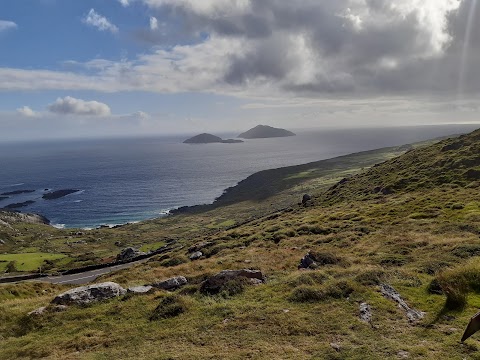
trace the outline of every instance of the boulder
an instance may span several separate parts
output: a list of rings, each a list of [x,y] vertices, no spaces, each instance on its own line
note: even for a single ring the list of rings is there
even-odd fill
[[[307,253],[300,261],[300,263],[298,267],[298,269],[309,269],[311,265],[316,266],[316,264],[310,254],[311,253]]]
[[[119,262],[123,262],[131,260],[139,256],[146,255],[146,253],[139,251],[139,250],[132,247],[130,247],[123,249],[117,256],[117,261]]]
[[[53,304],[68,305],[83,305],[112,298],[126,294],[126,290],[116,283],[112,282],[106,282],[102,283],[79,287],[69,290],[55,297],[52,301]]]
[[[203,255],[203,253],[199,251],[195,252],[189,256],[189,259],[193,261],[196,260],[200,259]]]
[[[366,303],[361,303],[359,306],[360,318],[363,322],[370,323],[371,321],[372,315],[370,305]]]
[[[186,278],[182,276],[178,276],[176,277],[170,278],[166,280],[159,282],[151,284],[151,286],[165,290],[169,290],[168,291],[177,289],[187,284],[188,282]]]
[[[47,306],[41,307],[32,311],[27,314],[30,316],[39,316],[44,314],[47,312],[58,312],[65,311],[67,308],[67,306],[63,305],[51,305]]]
[[[247,279],[250,283],[255,284],[261,284],[265,282],[265,277],[260,270],[241,269],[243,270],[225,270],[215,275],[210,277],[202,283],[201,290],[204,293],[214,294],[220,292],[223,286],[227,283],[233,280],[240,279]]]
[[[130,287],[127,289],[127,293],[138,294],[147,294],[152,292],[155,290],[152,286],[148,285],[144,285],[146,286],[140,286]]]
[[[304,205],[308,202],[312,200],[312,197],[308,194],[304,194],[302,200],[302,204]]]

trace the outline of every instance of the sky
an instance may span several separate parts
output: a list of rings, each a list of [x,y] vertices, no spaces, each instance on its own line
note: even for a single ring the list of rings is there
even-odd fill
[[[480,0],[82,0],[0,0],[0,141],[99,136],[134,136],[243,131],[260,123],[292,129],[320,127],[350,127],[474,123],[479,122],[480,62]]]

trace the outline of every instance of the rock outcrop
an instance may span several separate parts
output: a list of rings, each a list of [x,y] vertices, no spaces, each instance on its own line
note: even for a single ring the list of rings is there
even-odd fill
[[[122,262],[129,261],[139,256],[146,255],[146,253],[144,252],[139,251],[139,250],[132,247],[129,247],[124,249],[118,254],[116,259],[118,262]]]
[[[42,196],[43,199],[47,200],[51,200],[60,198],[64,197],[73,193],[79,192],[81,190],[73,189],[61,189],[63,190],[59,190],[47,193]]]
[[[183,276],[178,276],[176,277],[171,278],[155,283],[151,284],[153,287],[169,291],[177,289],[187,284],[188,283],[187,279]]]
[[[408,306],[408,305],[397,291],[391,286],[387,284],[380,284],[380,288],[382,295],[386,298],[396,302],[401,309],[405,312],[407,317],[410,322],[416,322],[424,317],[425,313],[412,308]]]
[[[65,305],[84,305],[120,296],[126,294],[126,290],[116,283],[112,282],[104,282],[106,283],[93,284],[93,285],[78,287],[67,291],[58,295],[52,300],[52,304]]]
[[[50,224],[50,221],[46,218],[40,215],[36,214],[21,213],[16,211],[0,210],[0,220],[8,224],[13,224],[23,222],[21,223],[40,224]]]
[[[152,286],[148,285],[144,285],[146,286],[140,286],[130,287],[127,289],[127,293],[138,294],[147,294],[152,292],[155,290]]]
[[[200,251],[199,251],[192,253],[189,257],[189,259],[193,261],[196,260],[200,259],[203,255],[204,254]]]

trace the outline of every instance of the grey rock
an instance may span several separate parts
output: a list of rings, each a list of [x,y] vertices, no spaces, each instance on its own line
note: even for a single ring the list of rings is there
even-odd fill
[[[127,291],[128,293],[139,294],[145,294],[150,293],[154,291],[154,289],[153,287],[149,285],[144,285],[146,286],[137,286],[128,288]]]
[[[187,284],[188,282],[186,278],[182,276],[178,276],[176,277],[170,278],[163,281],[151,284],[151,286],[165,290],[174,290],[183,286]]]
[[[372,315],[370,306],[366,303],[361,303],[359,307],[360,315],[360,319],[365,322],[368,323],[372,322],[371,321]]]
[[[200,259],[203,255],[204,254],[200,251],[196,251],[198,252],[195,252],[189,256],[190,260],[196,260]]]
[[[5,245],[6,242],[4,240],[0,240],[0,243],[1,245]]]
[[[104,282],[106,283],[93,284],[93,285],[78,287],[65,292],[56,296],[52,301],[53,304],[68,305],[83,305],[112,298],[126,294],[126,290],[116,283],[112,282]]]
[[[398,292],[391,286],[387,284],[381,284],[380,287],[382,295],[386,298],[396,302],[401,309],[405,312],[407,317],[410,322],[416,322],[424,317],[425,313],[409,307]]]
[[[308,202],[312,200],[312,197],[308,194],[304,194],[302,198],[302,204],[304,204],[304,205]]]
[[[310,253],[307,253],[300,261],[300,263],[298,267],[298,269],[309,269],[312,265],[315,266],[316,264],[314,260],[311,256]]]
[[[27,314],[30,316],[39,316],[44,314],[47,312],[58,312],[65,311],[67,308],[67,306],[63,305],[51,305],[47,306],[41,307],[32,311]]]
[[[30,316],[38,316],[43,315],[46,311],[47,307],[46,306],[35,309],[27,314]]]
[[[218,293],[225,284],[230,281],[235,279],[242,278],[249,279],[251,283],[256,285],[261,284],[265,282],[265,277],[260,270],[243,269],[241,270],[225,270],[215,275],[210,277],[202,283],[201,290],[204,293],[209,293],[211,294]]]
[[[128,261],[133,259],[139,256],[146,255],[146,253],[139,251],[139,250],[132,247],[128,247],[128,248],[123,249],[120,254],[117,255],[117,261],[121,262],[124,261]]]

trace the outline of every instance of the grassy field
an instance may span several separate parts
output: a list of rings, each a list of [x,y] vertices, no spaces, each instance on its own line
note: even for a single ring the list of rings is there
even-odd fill
[[[475,335],[463,344],[459,341],[470,318],[480,308],[480,183],[476,177],[480,151],[480,131],[467,136],[412,150],[358,173],[358,164],[347,179],[339,182],[349,170],[339,168],[342,178],[326,169],[316,177],[304,168],[284,170],[284,178],[296,181],[261,201],[249,199],[192,214],[185,214],[110,230],[99,230],[65,239],[65,232],[51,233],[55,246],[82,239],[106,256],[115,250],[114,240],[127,244],[156,244],[174,239],[177,246],[174,251],[153,257],[146,263],[102,277],[99,281],[115,281],[125,287],[144,284],[178,275],[186,276],[190,284],[172,293],[162,291],[142,296],[128,296],[84,307],[71,307],[65,312],[50,312],[40,316],[26,316],[29,311],[48,304],[56,294],[71,287],[34,283],[0,286],[0,356],[9,359],[130,359],[329,359],[480,359],[480,334]],[[252,286],[237,282],[215,296],[201,293],[202,280],[221,269],[259,268],[268,278],[264,285]],[[392,285],[410,306],[426,314],[419,322],[410,322],[396,303],[382,296],[380,284]],[[192,245],[207,242],[202,260],[189,261],[187,249]],[[314,254],[318,265],[310,270],[297,270],[300,259],[308,252]],[[365,302],[371,307],[371,323],[361,321],[359,306]],[[305,206],[298,204],[303,188],[312,191],[313,201]],[[29,231],[38,232],[40,228],[32,226]],[[23,229],[22,236],[32,236]]]
[[[62,254],[58,254],[40,253],[39,252],[35,253],[7,254],[0,255],[0,272],[5,270],[8,263],[13,262],[15,263],[15,268],[19,271],[27,272],[32,271],[38,270],[41,265],[46,261],[50,261],[55,260],[64,259],[66,256]]]

